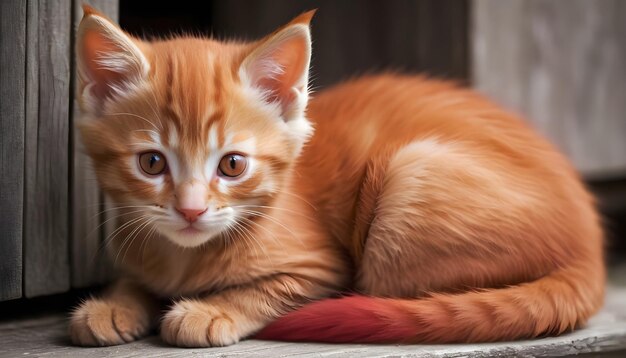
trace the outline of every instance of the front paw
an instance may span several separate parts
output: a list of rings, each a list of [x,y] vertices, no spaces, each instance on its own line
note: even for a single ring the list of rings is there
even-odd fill
[[[240,340],[240,336],[236,328],[233,318],[218,306],[198,301],[185,300],[175,304],[169,312],[165,314],[161,327],[161,335],[163,340],[170,344],[183,347],[217,347],[230,345],[236,343]]]
[[[133,341],[143,336],[148,332],[150,325],[150,318],[141,313],[114,302],[109,302],[97,299],[91,299],[80,305],[72,314],[69,327],[69,331],[72,342],[77,345],[86,346],[106,346],[122,344]]]

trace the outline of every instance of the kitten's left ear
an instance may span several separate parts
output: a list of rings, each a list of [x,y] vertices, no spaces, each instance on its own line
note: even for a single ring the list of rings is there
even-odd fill
[[[302,117],[308,100],[308,78],[311,53],[311,40],[309,24],[316,10],[312,10],[297,17],[288,24],[259,42],[249,55],[245,58],[240,67],[239,74],[243,82],[261,90],[264,94],[266,101],[279,104],[282,111],[282,116],[285,121]]]

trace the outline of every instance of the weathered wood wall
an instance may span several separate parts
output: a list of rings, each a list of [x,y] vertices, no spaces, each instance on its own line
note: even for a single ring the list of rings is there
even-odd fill
[[[73,30],[82,16],[81,1],[75,0],[44,1],[30,0],[9,0],[0,2],[1,85],[0,108],[1,120],[0,145],[0,300],[65,292],[72,287],[82,287],[101,282],[108,271],[100,248],[106,225],[100,226],[103,219],[99,215],[104,203],[85,155],[73,153],[77,143],[72,123],[77,107],[73,99]],[[90,2],[113,18],[117,18],[118,0],[99,0]]]
[[[70,274],[68,250],[69,236],[68,198],[69,176],[68,159],[70,155],[68,141],[70,129],[69,117],[70,109],[70,56],[71,0],[45,1],[28,0],[27,17],[26,60],[26,132],[25,136],[26,150],[24,170],[25,182],[24,223],[24,296],[29,297],[66,291],[70,286]]]
[[[507,106],[524,114],[541,131],[570,156],[578,168],[587,176],[625,175],[626,168],[626,2],[621,0],[513,0],[509,1],[487,0],[474,0],[472,22],[472,60],[473,80],[476,87]]]
[[[22,223],[23,209],[24,131],[25,109],[24,105],[25,91],[25,65],[26,53],[24,45],[26,36],[26,0],[19,1],[0,1],[0,142],[0,301],[20,297],[22,293]]]

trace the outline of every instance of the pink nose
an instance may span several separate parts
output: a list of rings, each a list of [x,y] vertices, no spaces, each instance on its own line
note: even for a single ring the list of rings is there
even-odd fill
[[[198,217],[207,211],[207,208],[202,209],[188,208],[176,208],[177,211],[184,216],[187,221],[191,223],[197,221]]]

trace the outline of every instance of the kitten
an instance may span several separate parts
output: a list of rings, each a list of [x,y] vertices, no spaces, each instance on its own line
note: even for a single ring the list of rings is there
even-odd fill
[[[230,345],[246,337],[300,341],[355,342],[478,342],[519,339],[559,334],[581,326],[602,305],[604,285],[603,235],[592,198],[567,160],[516,116],[504,111],[476,93],[444,82],[414,76],[382,75],[353,80],[320,93],[308,104],[308,73],[311,50],[309,23],[314,12],[305,13],[264,39],[250,44],[189,37],[147,42],[129,36],[97,11],[87,7],[77,37],[77,61],[80,79],[79,96],[84,116],[78,126],[102,188],[119,205],[121,225],[109,244],[125,275],[101,297],[87,300],[71,315],[70,332],[73,342],[82,345],[110,345],[133,341],[158,326],[163,340],[177,346],[201,347]],[[161,316],[159,301],[165,299],[172,303]]]

